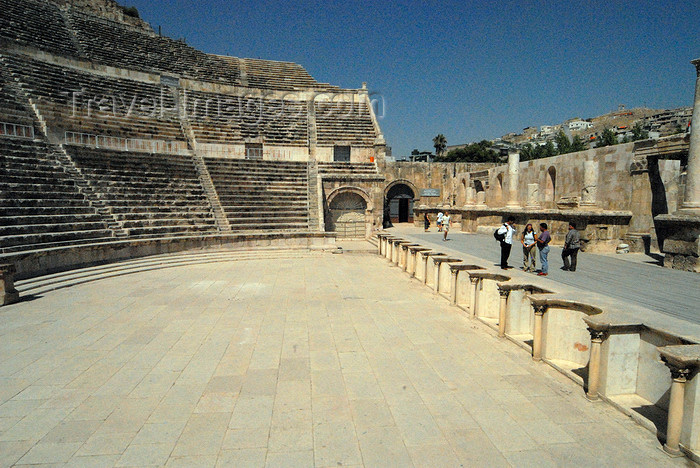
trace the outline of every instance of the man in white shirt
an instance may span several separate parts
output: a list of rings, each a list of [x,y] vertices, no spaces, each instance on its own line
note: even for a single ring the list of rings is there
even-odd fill
[[[448,212],[445,212],[444,216],[442,218],[442,225],[444,233],[444,236],[443,241],[447,241],[447,237],[450,227],[451,218]]]
[[[438,212],[437,216],[437,220],[436,223],[438,228],[438,232],[441,232],[442,230],[442,224],[443,216],[444,216],[442,212]]]
[[[509,217],[506,223],[497,230],[498,234],[504,235],[503,240],[500,241],[501,253],[500,267],[505,270],[510,268],[512,268],[508,266],[508,260],[511,250],[512,246],[513,238],[515,231],[514,224],[515,220],[513,217]]]

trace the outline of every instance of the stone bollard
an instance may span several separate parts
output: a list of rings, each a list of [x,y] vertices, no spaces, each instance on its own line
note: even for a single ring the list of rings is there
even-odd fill
[[[16,272],[16,267],[12,264],[4,264],[0,266],[0,306],[12,304],[19,301],[19,292],[14,287],[14,275]]]

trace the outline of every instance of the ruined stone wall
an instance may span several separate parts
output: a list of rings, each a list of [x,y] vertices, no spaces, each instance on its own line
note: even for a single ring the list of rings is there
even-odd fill
[[[466,202],[466,190],[470,183],[470,173],[487,169],[495,165],[487,163],[429,163],[388,162],[380,167],[380,171],[386,178],[385,186],[387,187],[393,183],[401,181],[410,181],[414,189],[417,201],[414,206],[426,205],[431,207],[448,205],[452,207],[462,207]],[[440,197],[420,197],[420,189],[436,188],[440,190]]]
[[[503,165],[489,170],[486,204],[489,208],[501,208],[535,210],[583,210],[591,212],[627,211],[632,214],[629,230],[631,234],[651,236],[654,245],[655,234],[653,216],[674,211],[678,205],[680,194],[680,163],[678,159],[649,159],[649,165],[645,162],[644,167],[637,167],[639,158],[635,156],[635,143],[628,143],[536,160],[520,162],[518,166],[518,183],[514,206],[509,206],[508,183],[508,165]]]

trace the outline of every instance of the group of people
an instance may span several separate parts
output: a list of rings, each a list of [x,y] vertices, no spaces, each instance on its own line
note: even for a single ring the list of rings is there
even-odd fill
[[[541,268],[538,276],[548,276],[548,256],[550,249],[549,245],[552,239],[546,223],[539,223],[540,233],[535,232],[531,223],[528,222],[520,238],[523,249],[523,270],[529,272],[535,272],[536,263],[535,252],[535,245],[539,251]],[[576,271],[578,252],[580,248],[580,235],[573,220],[569,225],[562,252],[563,270],[568,271]],[[515,219],[511,216],[496,232],[501,248],[501,254],[500,265],[501,269],[509,269],[508,262],[511,251],[516,230],[514,226]]]
[[[528,222],[520,238],[523,249],[523,271],[536,273],[536,247],[539,252],[540,270],[537,274],[541,276],[548,276],[548,255],[550,251],[549,245],[552,239],[546,223],[539,223],[539,233],[535,231],[532,224]],[[577,265],[577,257],[580,246],[580,235],[576,228],[575,222],[571,221],[568,226],[568,231],[566,236],[562,253],[563,271],[576,271]],[[510,269],[508,262],[516,232],[514,218],[510,217],[495,233],[500,243],[501,252],[500,265],[501,269]],[[444,232],[443,241],[446,241],[451,222],[451,218],[448,212],[438,212],[436,220],[438,232]],[[427,233],[431,224],[427,213],[424,213],[424,228]]]
[[[451,222],[451,218],[448,212],[443,213],[438,211],[436,221],[438,232],[444,232],[443,241],[447,241],[447,236],[449,231]],[[429,232],[430,221],[426,212],[424,215],[424,224],[425,232]]]

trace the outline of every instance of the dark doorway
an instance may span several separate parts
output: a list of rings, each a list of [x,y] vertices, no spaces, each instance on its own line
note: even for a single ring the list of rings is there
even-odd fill
[[[384,227],[390,227],[392,223],[400,223],[413,222],[413,203],[415,195],[412,189],[407,184],[395,184],[388,190],[385,201],[384,214]]]
[[[250,159],[261,160],[263,159],[263,145],[259,143],[246,143],[245,145],[246,159]]]
[[[334,146],[334,162],[350,162],[350,146]]]
[[[402,198],[398,200],[399,204],[398,222],[400,223],[409,222],[409,199],[405,198]]]

